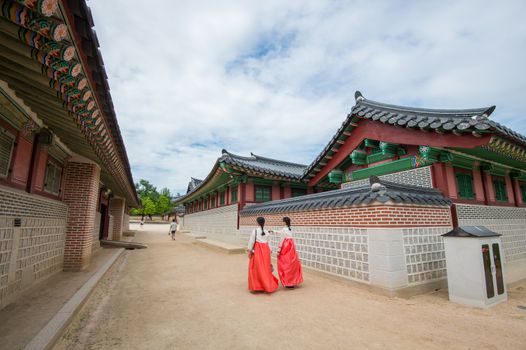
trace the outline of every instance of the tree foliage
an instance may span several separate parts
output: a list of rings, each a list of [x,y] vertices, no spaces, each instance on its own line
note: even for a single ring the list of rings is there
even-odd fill
[[[158,192],[156,187],[147,180],[142,179],[137,183],[135,184],[137,193],[141,203],[141,208],[134,209],[130,210],[132,215],[162,215],[168,212],[172,207],[172,197],[169,189],[165,187]]]

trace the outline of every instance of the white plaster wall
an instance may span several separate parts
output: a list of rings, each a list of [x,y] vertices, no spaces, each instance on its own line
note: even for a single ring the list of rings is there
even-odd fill
[[[193,233],[202,234],[209,238],[215,239],[230,243],[239,242],[239,233],[237,229],[238,212],[238,208],[237,204],[222,207],[185,215],[183,221],[183,229],[191,231]]]

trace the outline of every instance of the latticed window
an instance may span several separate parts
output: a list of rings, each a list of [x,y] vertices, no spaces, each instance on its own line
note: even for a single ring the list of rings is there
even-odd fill
[[[225,204],[225,192],[221,192],[223,193],[220,193],[220,204],[221,206]]]
[[[497,179],[493,181],[494,185],[495,193],[496,200],[501,201],[506,201],[508,200],[505,181],[501,180],[497,180]]]
[[[231,190],[231,203],[236,203],[238,200],[238,192],[237,187],[232,187]]]
[[[211,208],[215,208],[216,206],[216,197],[214,196],[212,197],[211,198]]]
[[[271,200],[271,196],[272,188],[267,186],[256,186],[255,189],[255,198],[256,202],[264,202],[269,201]]]
[[[522,201],[525,202],[526,202],[526,184],[524,184],[520,186],[522,197]]]
[[[469,199],[473,199],[474,197],[473,184],[473,179],[471,175],[471,174],[460,172],[456,174],[457,182],[458,193],[460,197],[460,198]]]
[[[6,177],[9,172],[9,168],[15,140],[15,137],[6,130],[0,127],[0,177]]]
[[[59,194],[60,190],[62,174],[62,168],[52,162],[48,162],[45,175],[44,186],[44,191],[54,194]]]
[[[292,188],[292,197],[294,197],[306,195],[306,189],[294,188]]]

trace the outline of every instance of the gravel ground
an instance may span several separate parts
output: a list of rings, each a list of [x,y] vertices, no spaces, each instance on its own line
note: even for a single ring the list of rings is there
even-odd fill
[[[526,349],[526,311],[516,306],[526,305],[526,283],[516,287],[509,291],[509,301],[486,310],[466,307],[449,302],[445,290],[406,299],[388,297],[375,294],[353,284],[304,271],[305,282],[302,287],[292,290],[281,288],[274,294],[252,294],[247,291],[247,258],[243,255],[228,255],[195,245],[193,239],[180,234],[174,242],[168,236],[168,226],[146,225],[136,236],[135,241],[148,243],[148,249],[125,252],[96,290],[55,347],[61,349],[264,349],[276,347],[295,349]]]

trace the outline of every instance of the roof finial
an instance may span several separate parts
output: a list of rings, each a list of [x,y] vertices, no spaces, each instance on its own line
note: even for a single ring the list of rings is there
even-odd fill
[[[223,148],[221,152],[223,153],[221,154],[228,154],[228,151],[227,150]]]
[[[355,93],[355,98],[356,102],[361,102],[359,101],[365,100],[365,99],[362,94],[358,89]]]

